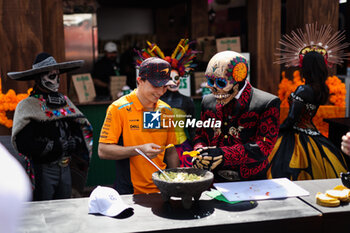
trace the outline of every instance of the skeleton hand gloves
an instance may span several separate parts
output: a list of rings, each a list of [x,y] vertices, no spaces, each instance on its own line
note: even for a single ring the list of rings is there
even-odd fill
[[[212,147],[204,147],[196,150],[200,153],[192,162],[193,162],[193,167],[208,170],[210,171],[215,169],[217,167],[222,163],[224,158],[223,153],[223,152],[220,148]]]

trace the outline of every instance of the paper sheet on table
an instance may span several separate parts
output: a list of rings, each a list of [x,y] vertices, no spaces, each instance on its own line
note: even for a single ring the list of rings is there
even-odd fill
[[[277,178],[279,179],[274,179],[251,181],[230,182],[224,183],[214,183],[215,188],[219,190],[229,201],[240,201],[257,200],[272,199],[292,197],[301,196],[305,196],[309,195],[309,192],[303,189],[286,178]]]

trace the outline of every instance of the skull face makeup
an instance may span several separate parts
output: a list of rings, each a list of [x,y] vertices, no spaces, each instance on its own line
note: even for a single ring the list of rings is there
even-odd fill
[[[178,71],[174,70],[172,70],[170,76],[172,80],[177,84],[175,85],[171,85],[167,86],[168,90],[171,91],[175,92],[179,90],[180,82],[180,77]]]
[[[41,85],[46,89],[53,92],[57,92],[58,91],[60,79],[59,78],[59,71],[57,70],[53,70],[48,73],[41,76],[40,79]]]
[[[248,70],[248,65],[246,60],[243,56],[238,53],[231,51],[225,51],[217,54],[210,60],[205,74],[207,78],[207,85],[211,90],[216,99],[218,104],[224,105],[231,101],[239,92],[239,83],[244,82],[247,76]]]

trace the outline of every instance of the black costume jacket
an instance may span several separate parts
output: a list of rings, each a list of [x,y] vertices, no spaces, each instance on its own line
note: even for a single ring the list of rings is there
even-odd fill
[[[15,149],[20,153],[30,158],[34,164],[50,164],[56,162],[65,156],[71,157],[71,174],[79,178],[73,180],[73,184],[80,192],[85,184],[85,180],[87,176],[88,167],[92,152],[92,129],[91,125],[87,119],[69,99],[68,97],[62,95],[66,101],[62,105],[53,107],[47,104],[47,94],[33,94],[19,103],[16,108],[12,132],[12,143]],[[64,151],[62,147],[62,142],[67,140],[72,137],[75,141],[75,148],[70,151]]]
[[[224,154],[224,160],[222,164],[213,171],[221,169],[226,170],[232,170],[238,173],[239,179],[245,180],[252,179],[262,179],[266,178],[266,172],[268,165],[268,156],[273,148],[278,136],[279,126],[279,111],[280,101],[278,97],[268,93],[252,87],[248,82],[239,99],[235,98],[225,105],[220,105],[216,103],[215,97],[211,94],[205,97],[202,102],[201,121],[211,118],[221,121],[221,128],[197,128],[195,140],[194,138],[195,149],[204,146],[215,146],[221,148]]]

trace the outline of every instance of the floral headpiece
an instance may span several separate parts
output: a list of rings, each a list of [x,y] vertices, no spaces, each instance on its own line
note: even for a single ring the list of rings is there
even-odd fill
[[[244,56],[236,52],[232,51],[223,51],[214,55],[209,62],[206,70],[205,75],[207,79],[218,79],[223,82],[227,83],[227,82],[234,85],[239,82],[243,82],[247,78],[248,72],[248,63]]]
[[[326,63],[330,68],[334,64],[341,64],[348,55],[344,53],[344,49],[350,44],[346,43],[341,43],[345,38],[344,31],[338,31],[334,33],[330,25],[322,25],[318,31],[317,27],[317,23],[314,24],[306,24],[304,33],[299,27],[296,31],[292,31],[290,35],[284,35],[282,39],[278,42],[285,47],[283,48],[277,48],[280,52],[275,54],[279,56],[276,63],[281,64],[285,63],[287,67],[294,66],[301,66],[303,58],[307,53],[312,51],[317,52],[323,55]]]
[[[180,77],[181,77],[188,73],[192,70],[195,65],[192,62],[198,52],[191,49],[190,46],[193,43],[186,39],[181,39],[176,48],[173,52],[171,56],[164,56],[164,54],[158,46],[147,41],[148,48],[142,49],[141,51],[135,50],[138,53],[139,59],[136,61],[138,66],[142,63],[142,61],[150,57],[158,57],[163,59],[170,63],[172,68],[173,69],[178,71]]]

